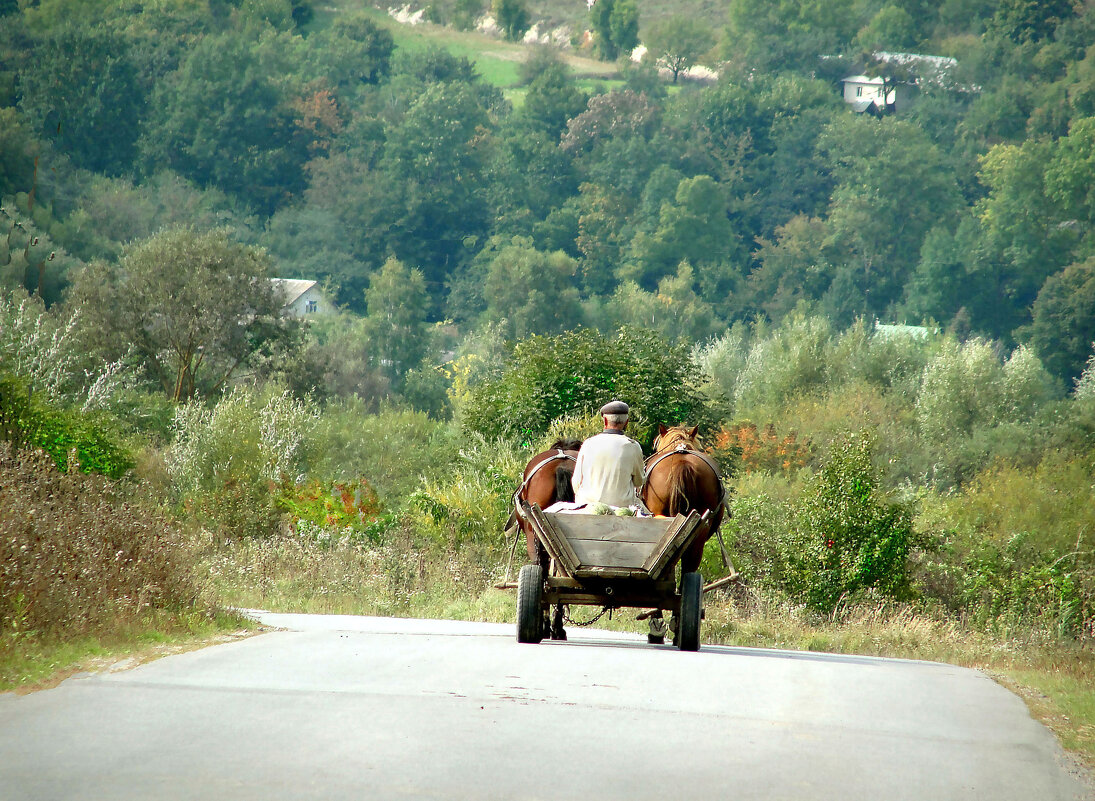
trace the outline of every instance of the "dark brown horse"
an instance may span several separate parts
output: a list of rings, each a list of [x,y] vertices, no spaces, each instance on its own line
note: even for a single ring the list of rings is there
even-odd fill
[[[514,495],[514,512],[510,522],[516,522],[525,535],[529,562],[542,565],[544,575],[548,576],[549,556],[535,535],[531,522],[522,514],[522,503],[535,504],[544,509],[559,501],[574,502],[574,493],[571,482],[576,458],[582,440],[560,439],[554,442],[549,449],[532,457],[523,472],[522,483]],[[563,626],[563,610],[561,605],[556,605],[554,617],[550,624],[545,618],[545,634],[552,639],[565,640],[566,636]]]
[[[717,465],[703,450],[697,439],[697,427],[675,426],[670,428],[660,425],[658,437],[654,440],[654,452],[646,461],[647,476],[642,492],[643,501],[652,514],[670,516],[678,514],[686,515],[695,509],[701,515],[710,509],[711,514],[708,522],[681,559],[682,572],[698,571],[705,543],[719,529],[725,513],[725,494]]]
[[[560,439],[554,442],[549,449],[532,457],[523,472],[522,483],[514,496],[516,521],[525,535],[528,554],[530,562],[542,564],[546,576],[548,567],[548,556],[535,536],[531,523],[521,515],[518,499],[528,504],[537,504],[542,510],[559,501],[574,501],[574,493],[571,483],[575,462],[582,440]]]

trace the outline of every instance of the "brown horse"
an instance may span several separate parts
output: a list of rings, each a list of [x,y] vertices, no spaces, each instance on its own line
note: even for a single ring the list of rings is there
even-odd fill
[[[515,510],[513,520],[518,523],[526,538],[526,545],[530,562],[542,564],[546,576],[548,568],[548,556],[536,537],[531,524],[520,512],[519,499],[530,505],[536,503],[542,510],[559,501],[574,501],[574,493],[571,483],[575,462],[582,440],[560,439],[554,442],[549,449],[532,457],[524,470],[521,485],[514,495]]]
[[[707,523],[681,558],[681,568],[684,573],[698,571],[705,543],[718,529],[725,514],[725,494],[717,465],[702,450],[697,438],[698,427],[675,426],[670,428],[659,425],[659,434],[654,443],[654,452],[646,461],[647,476],[642,492],[643,501],[652,514],[670,516],[681,514],[685,515],[694,510],[701,514],[710,510],[711,514]]]
[[[522,514],[522,503],[535,504],[544,509],[559,501],[574,502],[574,493],[571,482],[576,458],[582,440],[560,439],[554,442],[549,449],[532,457],[524,471],[521,485],[514,495],[514,511],[510,522],[516,522],[525,535],[529,562],[541,564],[545,577],[549,570],[549,556],[535,535],[531,522]],[[545,618],[544,625],[545,635],[556,640],[566,640],[566,634],[563,627],[563,606],[557,603],[551,622]]]

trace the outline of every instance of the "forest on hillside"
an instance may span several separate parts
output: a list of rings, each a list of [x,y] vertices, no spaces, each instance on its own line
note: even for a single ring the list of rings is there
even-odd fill
[[[366,562],[374,613],[412,613],[434,571],[451,570],[435,597],[466,597],[496,578],[509,503],[527,457],[557,436],[592,434],[602,402],[620,396],[636,410],[631,431],[648,449],[658,422],[697,424],[735,489],[726,536],[749,591],[827,616],[857,603],[893,602],[1009,636],[1018,630],[1070,642],[1095,638],[1095,514],[1090,503],[1095,461],[1095,5],[1067,0],[730,0],[726,3],[598,0],[592,8],[510,0],[436,0],[418,33],[355,0],[0,0],[0,489],[31,510],[59,479],[18,454],[42,448],[59,469],[107,476],[93,491],[153,507],[204,548],[199,574],[219,577],[242,554],[290,563],[318,564],[337,545],[340,562],[307,599],[361,596],[342,566]],[[50,567],[99,529],[70,521],[33,534],[55,563],[18,546],[32,528],[0,502],[1,624],[34,628],[92,625],[77,593],[49,608]],[[337,310],[301,318],[288,315],[270,277],[316,279]],[[842,97],[843,77],[883,77],[901,100],[877,115],[857,113]],[[218,597],[239,607],[269,603],[270,562],[240,568]],[[564,47],[520,45],[524,31],[538,19],[575,26]],[[488,12],[502,25],[494,39],[471,30]],[[126,511],[133,536],[147,543],[143,516]],[[717,79],[688,79],[689,64],[710,66]],[[705,573],[725,570],[711,553]]]
[[[522,66],[519,103],[480,77],[472,61],[436,48],[400,48],[379,12],[317,13],[305,0],[35,2],[0,3],[0,181],[3,283],[36,292],[49,304],[99,290],[151,236],[175,226],[225,230],[233,242],[265,249],[272,274],[319,280],[346,311],[368,314],[366,290],[394,292],[382,302],[406,308],[408,330],[447,320],[460,339],[494,324],[510,339],[589,326],[608,331],[622,324],[653,326],[669,339],[701,342],[740,321],[779,321],[798,308],[848,326],[857,318],[932,326],[1013,346],[1028,343],[1065,390],[1081,374],[1095,340],[1095,272],[1091,240],[1095,91],[1095,12],[1066,0],[963,3],[916,0],[802,0],[793,3],[729,2],[702,58],[721,72],[717,83],[673,87],[647,65],[620,63],[620,80],[590,94],[551,49],[530,49]],[[398,394],[408,370],[434,364],[458,343],[399,335],[356,354],[359,373],[326,382]],[[865,72],[893,79],[910,102],[880,119],[853,113],[841,99],[840,77]],[[877,53],[898,51],[954,57],[945,74],[878,61]],[[605,1],[599,8],[634,13],[632,40],[665,34],[666,19],[643,22],[643,3]],[[385,267],[412,277],[381,291]],[[464,3],[431,5],[437,18],[449,19]],[[701,35],[685,25],[676,41]]]

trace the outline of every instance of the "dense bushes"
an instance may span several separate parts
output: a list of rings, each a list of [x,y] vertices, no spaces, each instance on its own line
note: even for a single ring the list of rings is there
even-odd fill
[[[0,632],[26,636],[70,635],[91,632],[104,623],[113,626],[120,619],[133,619],[148,609],[184,613],[192,612],[200,594],[176,525],[127,499],[119,484],[95,475],[59,471],[42,452],[13,450],[10,443],[0,442]]]
[[[260,536],[274,532],[281,521],[276,499],[282,487],[290,487],[307,476],[307,466],[314,444],[314,430],[317,413],[308,403],[272,391],[262,395],[239,387],[210,409],[194,402],[177,408],[175,426],[175,441],[167,452],[167,466],[175,488],[185,503],[193,505],[203,517],[230,533],[247,536]]]
[[[865,438],[855,438],[837,443],[817,474],[792,499],[776,500],[764,494],[743,496],[733,502],[728,532],[743,573],[758,586],[781,592],[814,610],[829,613],[841,602],[855,603],[867,591],[898,600],[909,597],[908,557],[915,540],[908,506],[890,501],[878,485],[878,473],[872,463],[870,444]]]

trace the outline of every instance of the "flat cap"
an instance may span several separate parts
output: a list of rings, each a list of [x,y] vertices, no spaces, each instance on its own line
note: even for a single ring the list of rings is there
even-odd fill
[[[600,412],[603,415],[625,415],[629,414],[629,406],[622,401],[617,400],[613,400],[601,407]]]

